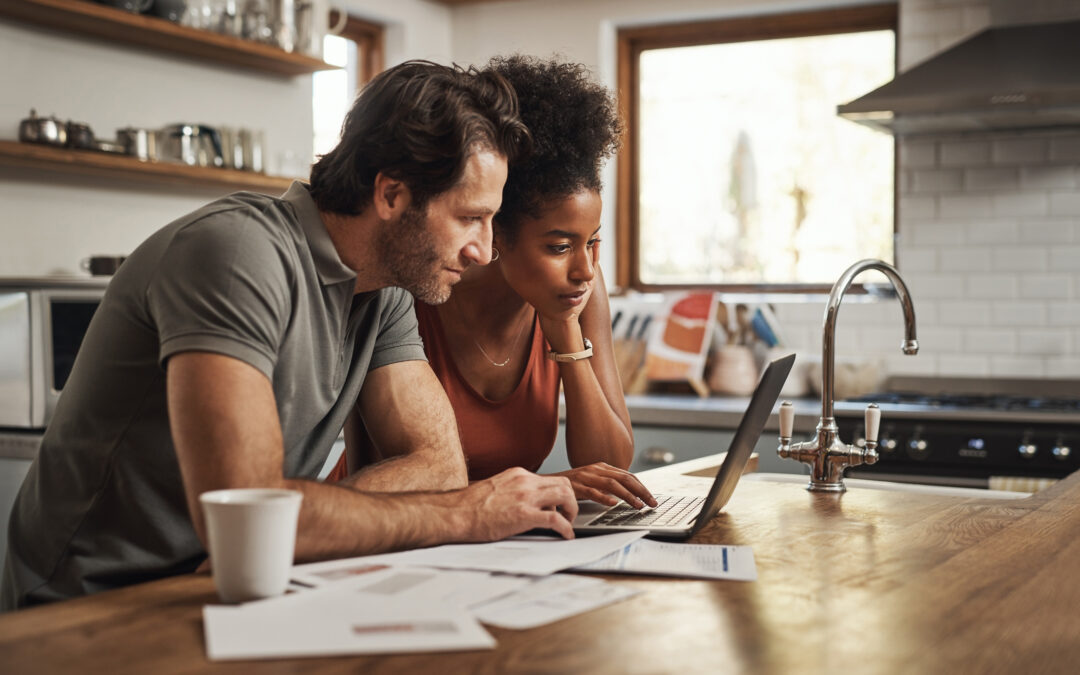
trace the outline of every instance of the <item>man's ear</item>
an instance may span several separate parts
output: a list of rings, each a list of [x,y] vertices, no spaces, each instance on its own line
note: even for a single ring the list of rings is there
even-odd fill
[[[393,220],[402,214],[408,207],[411,201],[411,192],[406,184],[399,180],[390,177],[380,171],[374,180],[373,205],[377,214],[381,220]]]

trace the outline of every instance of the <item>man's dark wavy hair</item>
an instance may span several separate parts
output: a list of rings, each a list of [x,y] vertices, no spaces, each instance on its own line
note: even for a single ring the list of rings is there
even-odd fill
[[[380,172],[409,186],[414,206],[421,207],[436,196],[452,188],[461,179],[468,157],[478,150],[494,150],[512,162],[530,149],[529,132],[519,118],[516,93],[506,80],[496,72],[445,66],[414,59],[384,71],[363,88],[344,121],[341,142],[313,165],[310,178],[311,194],[319,210],[355,216],[371,205],[375,176]]]
[[[505,77],[517,92],[520,114],[532,137],[533,152],[511,166],[503,194],[502,206],[494,220],[499,232],[512,245],[524,218],[538,218],[545,209],[582,190],[601,190],[600,170],[604,161],[617,151],[623,129],[616,103],[608,89],[593,80],[584,65],[520,55],[493,58],[484,69]]]

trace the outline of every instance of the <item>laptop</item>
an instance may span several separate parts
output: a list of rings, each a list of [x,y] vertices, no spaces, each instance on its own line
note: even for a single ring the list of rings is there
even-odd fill
[[[711,520],[731,497],[777,400],[795,359],[794,353],[771,362],[763,373],[736,431],[707,496],[653,494],[659,503],[655,508],[635,509],[623,502],[611,508],[591,501],[579,501],[579,513],[573,523],[575,534],[586,535],[605,534],[622,531],[647,530],[649,537],[682,540],[693,536]]]

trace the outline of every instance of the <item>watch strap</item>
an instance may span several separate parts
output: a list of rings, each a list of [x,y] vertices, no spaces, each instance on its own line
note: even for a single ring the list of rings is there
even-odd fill
[[[572,362],[589,358],[593,356],[593,347],[591,341],[587,338],[583,338],[585,348],[581,351],[570,353],[560,353],[550,349],[547,353],[547,358],[553,361],[563,363],[568,362]]]

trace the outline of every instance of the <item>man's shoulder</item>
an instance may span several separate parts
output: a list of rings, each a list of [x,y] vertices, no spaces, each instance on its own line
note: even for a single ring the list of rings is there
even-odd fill
[[[278,233],[283,231],[282,226],[290,226],[295,223],[295,216],[287,203],[280,198],[249,192],[237,192],[218,199],[203,206],[173,223],[177,229],[184,230],[196,228],[227,233],[252,233],[262,230],[268,233]]]
[[[175,221],[164,229],[168,248],[175,253],[180,249],[198,256],[207,255],[209,259],[215,259],[229,251],[245,251],[250,258],[275,257],[281,256],[283,251],[294,250],[303,237],[290,206],[280,199],[260,194],[242,192],[229,195],[208,204]]]

